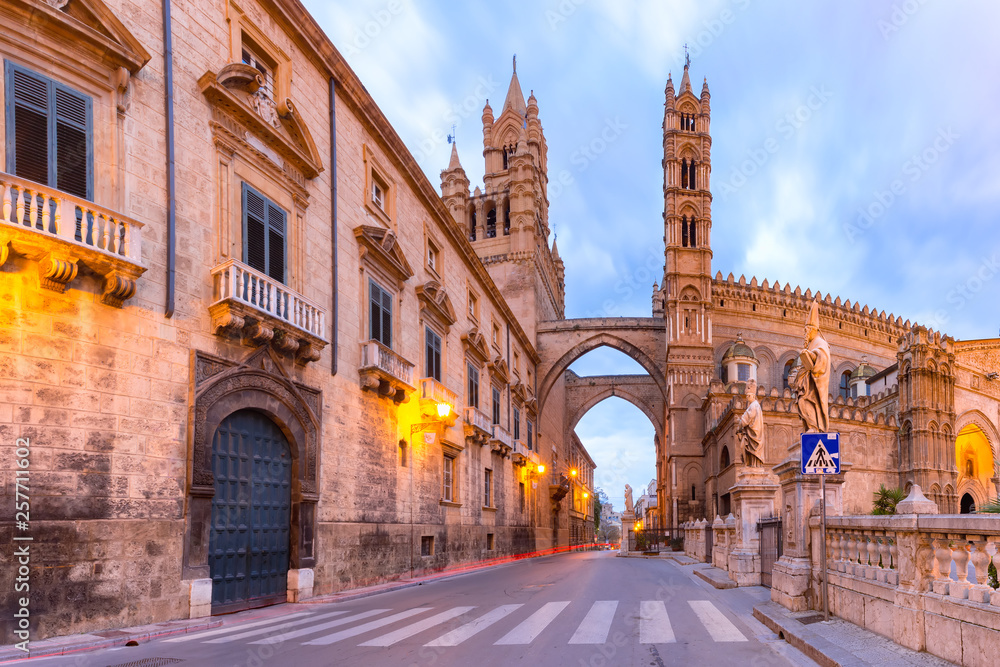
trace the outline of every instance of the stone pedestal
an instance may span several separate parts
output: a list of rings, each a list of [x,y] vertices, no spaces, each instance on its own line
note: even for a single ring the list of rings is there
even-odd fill
[[[730,578],[740,586],[751,586],[760,585],[760,539],[756,524],[760,519],[774,516],[775,512],[774,504],[779,486],[777,476],[768,469],[760,468],[743,468],[737,472],[736,483],[730,491],[736,515],[736,528],[735,545],[729,556],[729,568]]]
[[[189,618],[197,618],[206,617],[211,615],[212,590],[212,578],[203,578],[199,579],[189,580],[186,582],[189,586]]]
[[[793,611],[802,611],[820,606],[820,593],[817,582],[813,582],[813,575],[809,520],[811,516],[819,513],[820,486],[819,477],[814,475],[805,476],[801,474],[800,461],[796,458],[787,460],[773,469],[781,483],[781,504],[783,555],[775,565],[772,575],[771,600]],[[842,487],[848,466],[843,464],[841,475],[827,476],[825,485],[827,517],[842,515]],[[817,549],[826,547],[815,545]]]
[[[287,573],[287,585],[286,596],[287,602],[293,603],[313,597],[314,571],[310,568],[302,568],[300,569],[290,569]]]
[[[634,512],[625,511],[622,513],[620,555],[627,555],[629,552],[629,547],[633,539],[635,516]]]

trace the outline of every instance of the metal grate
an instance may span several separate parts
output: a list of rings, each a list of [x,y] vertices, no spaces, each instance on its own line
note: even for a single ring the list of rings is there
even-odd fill
[[[156,658],[147,658],[111,666],[107,667],[162,667],[166,665],[182,662],[182,659],[174,658],[165,658],[160,657]]]
[[[810,614],[810,615],[799,617],[795,619],[804,625],[808,625],[820,622],[824,620],[823,614]]]

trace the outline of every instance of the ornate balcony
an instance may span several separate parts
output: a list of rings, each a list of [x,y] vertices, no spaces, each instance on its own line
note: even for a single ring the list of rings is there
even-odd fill
[[[530,453],[526,445],[525,441],[521,440],[514,441],[512,459],[514,464],[520,466],[526,465],[530,459],[529,458]]]
[[[293,356],[298,363],[305,364],[319,359],[321,350],[328,344],[325,337],[326,311],[277,281],[232,258],[213,269],[213,302],[209,308],[214,330],[219,335],[240,337],[244,345],[256,346],[271,342],[277,350]]]
[[[465,437],[478,441],[484,445],[492,435],[492,424],[490,419],[486,414],[474,407],[466,407],[464,417],[466,423],[465,428]]]
[[[499,424],[493,424],[490,444],[493,450],[498,452],[503,456],[508,456],[513,448],[513,441],[511,433]]]
[[[422,410],[428,415],[442,417],[437,411],[437,405],[446,404],[451,408],[450,416],[443,418],[453,426],[456,416],[454,411],[457,400],[457,395],[434,378],[421,378],[419,397]]]
[[[0,200],[2,204],[2,217],[0,221],[0,267],[6,262],[10,251],[38,261],[42,288],[62,292],[77,277],[80,263],[103,277],[102,303],[121,308],[123,302],[135,294],[137,280],[146,270],[141,261],[141,235],[142,223],[83,199],[0,171]]]
[[[413,381],[413,373],[414,365],[378,341],[371,340],[361,344],[362,359],[359,370],[362,388],[377,391],[380,395],[392,397],[394,402],[401,403],[408,400],[408,394],[414,390]]]

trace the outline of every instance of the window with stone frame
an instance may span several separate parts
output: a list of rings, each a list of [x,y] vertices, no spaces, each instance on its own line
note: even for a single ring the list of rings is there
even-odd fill
[[[512,411],[512,425],[513,439],[516,441],[520,440],[520,436],[521,428],[520,430],[521,414],[520,410],[517,406],[513,406]]]
[[[287,245],[286,241],[288,218],[287,213],[270,199],[244,181],[242,192],[243,260],[250,267],[282,283],[286,283]]]
[[[738,382],[746,382],[750,380],[750,364],[742,363],[737,364]]]
[[[466,398],[467,406],[479,409],[479,396],[480,374],[479,369],[471,361],[467,361],[467,391]]]
[[[257,93],[271,100],[275,99],[275,72],[277,64],[274,58],[267,54],[266,50],[257,45],[247,34],[243,32],[241,51],[242,62],[255,68],[260,74],[263,83]]]
[[[789,382],[789,378],[794,364],[794,360],[788,360],[784,365],[782,375],[783,386],[781,387],[784,389],[790,388]]]
[[[442,458],[443,462],[442,491],[442,500],[449,502],[454,502],[457,496],[456,492],[455,465],[455,456],[445,453]]]
[[[430,377],[440,382],[442,377],[442,337],[429,327],[425,327],[425,377]]]
[[[501,402],[502,392],[498,387],[494,386],[492,388],[492,424],[501,424]]]
[[[369,279],[369,339],[378,341],[388,348],[392,349],[392,307],[393,295],[374,280]]]
[[[851,371],[845,371],[841,376],[840,380],[839,395],[845,400],[850,397],[850,383]]]
[[[526,502],[526,487],[524,482],[519,482],[519,507],[522,514],[525,510]]]
[[[7,170],[15,175],[87,200],[93,200],[93,102],[91,98],[63,84],[8,60],[5,64],[5,79]]]
[[[484,470],[484,499],[483,507],[488,508],[493,508],[493,471],[488,468]]]
[[[526,445],[529,450],[533,450],[533,435],[534,425],[532,419],[526,419]]]

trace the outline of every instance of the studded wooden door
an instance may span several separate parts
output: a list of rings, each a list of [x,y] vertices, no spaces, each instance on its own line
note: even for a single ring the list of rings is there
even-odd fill
[[[213,465],[215,494],[212,503],[212,525],[209,548],[209,564],[212,581],[212,613],[224,613],[285,601],[289,558],[291,467],[290,449],[283,433],[267,416],[252,410],[240,410],[223,420],[213,438]]]

